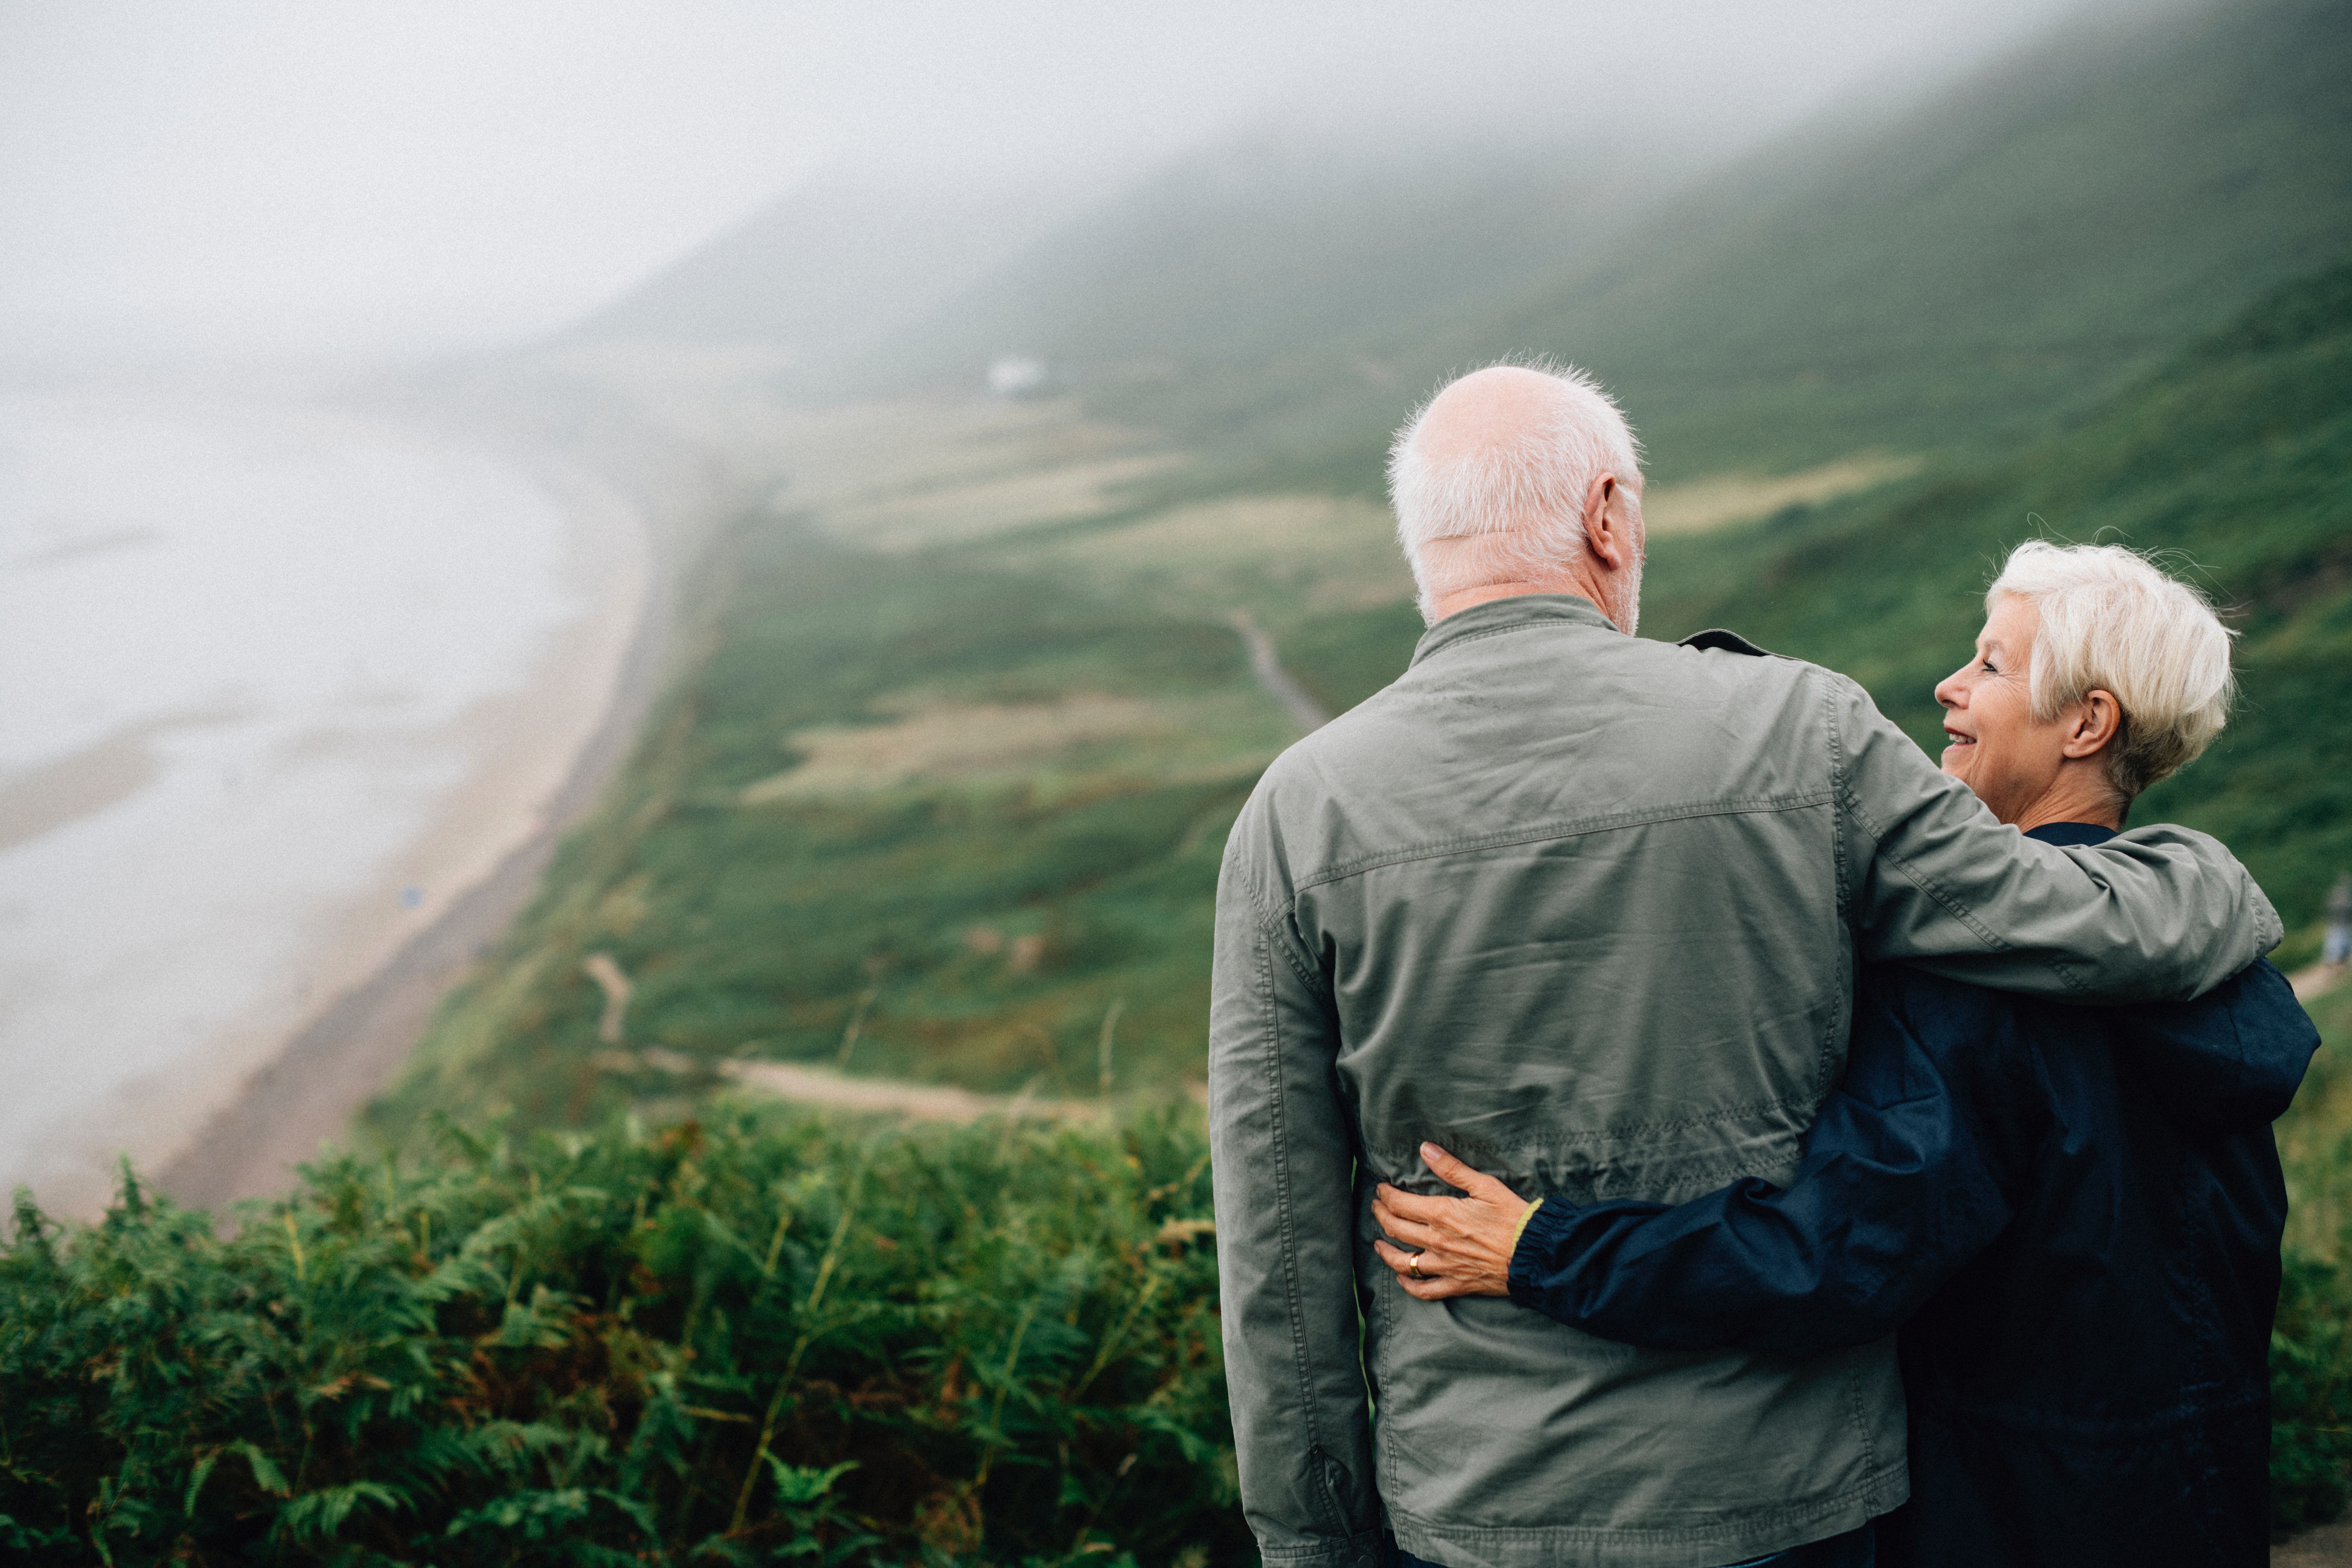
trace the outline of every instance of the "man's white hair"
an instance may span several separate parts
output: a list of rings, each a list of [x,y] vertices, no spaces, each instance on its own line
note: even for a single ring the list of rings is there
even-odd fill
[[[2095,688],[2109,691],[2121,708],[2122,726],[2105,752],[2107,776],[2125,803],[2196,758],[2224,728],[2234,690],[2230,645],[2236,633],[2223,625],[2204,595],[2123,546],[2063,546],[2035,540],[2017,546],[1986,595],[1988,613],[2005,595],[2030,601],[2040,614],[2030,660],[2029,689],[2034,716],[2044,722]]]
[[[1400,541],[1414,576],[1423,618],[1433,619],[1436,600],[1465,586],[1541,577],[1574,559],[1582,543],[1582,509],[1593,478],[1611,471],[1622,482],[1639,483],[1639,443],[1618,406],[1591,374],[1573,366],[1539,362],[1511,364],[1547,378],[1559,389],[1539,417],[1517,424],[1475,449],[1435,459],[1419,438],[1441,388],[1399,431],[1391,446],[1388,476]],[[1432,562],[1428,545],[1437,540],[1478,538],[1477,547],[1447,552],[1443,563]]]

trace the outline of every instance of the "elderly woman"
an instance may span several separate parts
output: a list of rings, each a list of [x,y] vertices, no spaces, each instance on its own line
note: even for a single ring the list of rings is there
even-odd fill
[[[1800,1173],[1785,1191],[1751,1178],[1683,1205],[1527,1200],[1431,1146],[1423,1153],[1464,1199],[1379,1190],[1380,1252],[1420,1300],[1498,1294],[1578,1328],[1634,1344],[1808,1356],[1896,1331],[1909,1408],[1910,1501],[1878,1522],[1876,1560],[1883,1564],[2258,1565],[2267,1562],[2268,1347],[2286,1200],[2269,1124],[2288,1104],[2318,1040],[2282,977],[2264,961],[2193,1003],[2097,1010],[2045,1005],[1889,965],[1859,977],[1847,1079],[1821,1109]],[[1949,742],[1943,762],[2009,825],[2060,846],[2097,842],[2119,831],[2136,795],[2195,758],[2223,725],[2230,699],[2229,636],[2202,598],[2126,550],[2035,543],[2020,546],[1990,589],[1975,657],[1937,688]]]

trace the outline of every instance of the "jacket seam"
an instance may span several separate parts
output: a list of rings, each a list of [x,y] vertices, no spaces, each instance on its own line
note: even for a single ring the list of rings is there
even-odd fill
[[[1438,645],[1418,654],[1411,664],[1417,665],[1454,648],[1467,646],[1477,641],[1564,625],[1576,626],[1584,630],[1601,630],[1571,618],[1547,616],[1509,625],[1459,634]]]
[[[1758,1175],[1756,1162],[1723,1161],[1705,1164],[1677,1163],[1674,1174],[1678,1182],[1706,1184],[1701,1191],[1708,1191],[1734,1181]],[[1603,1184],[1594,1183],[1591,1202],[1606,1202],[1630,1198],[1639,1201],[1653,1201],[1633,1191],[1611,1191]],[[1638,1184],[1628,1182],[1618,1185],[1630,1187]],[[1786,1183],[1774,1183],[1775,1186],[1785,1186]]]
[[[1837,766],[1834,777],[1839,804],[1853,814],[1879,847],[1873,857],[1898,871],[1995,953],[2014,952],[2013,945],[1985,926],[1969,907],[1931,877],[1915,868],[1908,859],[1884,852],[1885,830],[1864,806],[1853,784],[1842,745],[1832,753]],[[2088,989],[2056,961],[2044,960],[2044,965],[2070,993],[2082,994]],[[1831,727],[1836,731],[1833,702]]]
[[[1832,766],[1832,788],[1842,798],[1849,793],[1847,786],[1848,768],[1842,728],[1838,721],[1834,689],[1808,667],[1807,677],[1822,692]],[[1852,900],[1843,811],[1833,811],[1832,826],[1832,852],[1839,919],[1843,921],[1852,921]]]
[[[1857,1436],[1863,1447],[1866,1469],[1874,1474],[1880,1467],[1874,1439],[1868,1418],[1864,1395],[1864,1370],[1857,1361],[1850,1363],[1847,1371],[1847,1388],[1850,1415]]]
[[[1537,1138],[1505,1142],[1484,1139],[1461,1138],[1458,1145],[1464,1151],[1499,1152],[1596,1144],[1633,1136],[1683,1131],[1745,1119],[1777,1110],[1801,1109],[1816,1110],[1825,1096],[1809,1093],[1801,1096],[1748,1102],[1676,1120],[1619,1123],[1600,1130],[1568,1130]],[[1367,1145],[1366,1154],[1383,1155],[1398,1151]],[[1790,1136],[1801,1136],[1802,1129],[1790,1129]]]
[[[1402,1286],[1396,1282],[1393,1272],[1382,1265],[1380,1271],[1389,1279],[1375,1282],[1373,1294],[1381,1329],[1373,1350],[1373,1377],[1376,1417],[1373,1425],[1376,1447],[1375,1490],[1380,1474],[1394,1474],[1396,1464],[1393,1423],[1377,1420],[1377,1403],[1391,1386],[1387,1373],[1392,1359],[1391,1349],[1397,1331],[1394,1296],[1402,1292]]]
[[[1312,1471],[1320,1472],[1314,1460],[1322,1448],[1315,1405],[1309,1352],[1306,1341],[1293,1188],[1288,1159],[1287,1110],[1283,1080],[1281,1029],[1271,961],[1264,931],[1259,931],[1259,986],[1267,1021],[1265,1065],[1272,1124],[1270,1142],[1283,1263],[1286,1310],[1293,1343],[1294,1363],[1306,1449],[1298,1458]],[[1319,1472],[1313,1475],[1314,1489],[1328,1509],[1328,1486]],[[1339,1525],[1341,1521],[1326,1518],[1328,1524]]]
[[[1694,804],[1547,823],[1532,826],[1435,841],[1361,857],[1315,871],[1298,878],[1290,905],[1295,908],[1296,895],[1374,869],[1474,850],[1549,841],[1668,822],[1715,816],[1758,815],[1804,810],[1835,803],[1833,792],[1823,790],[1780,795],[1747,797],[1715,803]]]
[[[1294,917],[1296,899],[1269,910],[1254,889],[1244,886],[1242,890],[1251,903],[1254,928],[1260,940],[1267,945],[1280,950],[1285,963],[1304,984],[1319,994],[1328,991],[1320,973],[1302,963],[1287,943],[1282,941],[1276,933],[1281,925]]]

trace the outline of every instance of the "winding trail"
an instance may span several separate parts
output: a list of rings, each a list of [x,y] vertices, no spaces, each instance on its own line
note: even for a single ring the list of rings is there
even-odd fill
[[[1244,609],[1228,612],[1227,620],[1242,638],[1249,653],[1255,676],[1262,687],[1285,709],[1304,731],[1311,732],[1328,723],[1333,716],[1324,710],[1281,665],[1273,640]]]
[[[898,1114],[915,1120],[969,1123],[999,1113],[1013,1120],[1089,1121],[1109,1114],[1114,1103],[1107,1100],[1045,1100],[1024,1094],[1011,1096],[985,1095],[950,1086],[892,1079],[853,1078],[826,1069],[772,1061],[729,1062],[718,1068],[721,1075],[740,1089],[789,1102],[856,1112]]]

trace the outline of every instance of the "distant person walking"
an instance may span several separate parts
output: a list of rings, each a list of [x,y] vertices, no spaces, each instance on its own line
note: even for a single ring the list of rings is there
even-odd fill
[[[2340,966],[2352,960],[2352,872],[2339,876],[2330,893],[2326,908],[2328,922],[2322,956],[2325,963]]]
[[[1626,421],[1588,378],[1503,366],[1445,388],[1399,437],[1391,477],[1400,531],[1430,627],[1399,680],[1292,747],[1267,770],[1229,836],[1218,894],[1209,1068],[1223,1319],[1243,1507],[1267,1562],[1282,1568],[1372,1568],[1390,1526],[1407,1558],[1454,1568],[1709,1568],[1749,1563],[1867,1564],[1868,1522],[1906,1497],[1903,1401],[1891,1342],[1816,1359],[1623,1348],[1496,1299],[1417,1303],[1376,1252],[1375,1187],[1446,1193],[1421,1151],[1434,1142],[1496,1174],[1518,1194],[1685,1200],[1741,1174],[1790,1180],[1807,1128],[1843,1068],[1857,961],[1906,958],[1987,985],[2082,1001],[2189,996],[2244,968],[2278,940],[2277,916],[2229,854],[2204,836],[2158,826],[2067,848],[2023,838],[1881,716],[1852,680],[1712,632],[1678,646],[1638,639],[1643,479]]]

